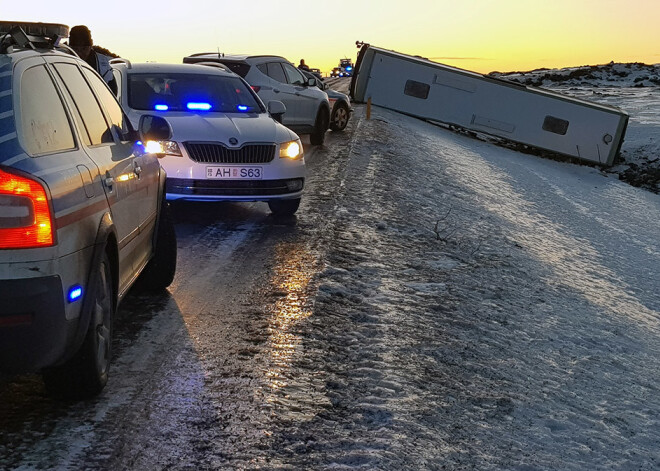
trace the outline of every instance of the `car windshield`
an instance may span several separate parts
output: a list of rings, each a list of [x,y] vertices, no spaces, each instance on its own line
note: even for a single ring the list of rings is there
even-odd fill
[[[130,108],[139,110],[213,112],[235,113],[254,112],[265,112],[241,78],[216,75],[192,74],[174,74],[154,73],[152,74],[130,74],[128,82],[128,103]]]

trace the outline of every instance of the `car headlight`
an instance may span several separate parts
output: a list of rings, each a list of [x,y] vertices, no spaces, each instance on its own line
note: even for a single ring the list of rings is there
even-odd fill
[[[150,153],[159,154],[163,154],[177,156],[182,156],[181,151],[177,142],[173,141],[147,141],[145,148],[146,152]]]
[[[288,158],[293,160],[301,158],[303,155],[303,148],[300,139],[292,141],[285,142],[280,144],[280,158]]]

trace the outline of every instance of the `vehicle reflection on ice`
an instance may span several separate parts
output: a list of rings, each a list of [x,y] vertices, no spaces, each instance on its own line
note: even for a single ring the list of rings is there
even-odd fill
[[[271,282],[279,299],[272,305],[269,323],[269,340],[270,362],[266,375],[270,393],[266,392],[268,402],[277,406],[283,406],[282,414],[289,414],[299,419],[309,419],[318,412],[319,407],[329,403],[323,392],[324,386],[315,382],[318,372],[305,370],[296,364],[306,355],[300,333],[304,327],[304,323],[313,313],[313,297],[316,290],[312,282],[314,273],[318,271],[318,258],[306,248],[299,245],[283,243],[276,247],[275,254],[276,262]]]
[[[307,304],[309,296],[307,289],[314,272],[315,258],[308,252],[301,251],[298,244],[282,244],[276,248],[276,265],[271,283],[282,297],[276,301],[269,324],[272,366],[268,372],[269,386],[273,388],[279,388],[286,386],[287,382],[283,375],[284,371],[290,367],[301,341],[300,336],[295,333],[296,325],[311,315],[311,305]]]

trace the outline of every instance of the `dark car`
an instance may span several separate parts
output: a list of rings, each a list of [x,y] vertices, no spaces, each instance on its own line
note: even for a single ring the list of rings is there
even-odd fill
[[[353,110],[349,97],[345,94],[332,89],[322,80],[317,79],[316,83],[318,88],[326,92],[331,106],[330,129],[334,131],[341,131],[345,129],[350,118],[350,115]],[[311,78],[315,78],[311,72],[303,71],[306,77]]]
[[[341,59],[339,65],[340,68],[343,72],[343,76],[345,77],[349,77],[353,75],[354,64],[353,63],[351,59],[345,58],[346,59]]]
[[[163,290],[173,281],[176,264],[176,238],[165,198],[165,175],[155,154],[147,153],[142,142],[171,139],[169,123],[161,117],[146,114],[139,124],[139,133],[135,131],[113,94],[101,77],[69,48],[56,46],[60,37],[69,35],[67,25],[0,22],[0,258],[0,370],[9,374],[41,371],[48,392],[55,396],[75,399],[97,395],[107,383],[111,353],[113,320],[118,305],[135,282],[150,290]]]
[[[347,76],[343,68],[339,67],[334,67],[336,68],[333,68],[330,74],[330,77],[343,77]]]

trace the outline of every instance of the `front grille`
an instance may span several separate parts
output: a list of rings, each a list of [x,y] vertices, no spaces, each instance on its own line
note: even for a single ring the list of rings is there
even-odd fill
[[[287,183],[293,184],[295,181],[301,189],[304,184],[303,179],[257,180],[198,180],[167,178],[166,183],[166,192],[179,195],[220,196],[257,196],[280,195],[298,192],[299,190],[291,191]]]
[[[236,149],[227,147],[220,143],[183,142],[183,144],[191,159],[196,162],[203,163],[242,164],[254,164],[271,162],[275,156],[276,144],[248,144]]]

